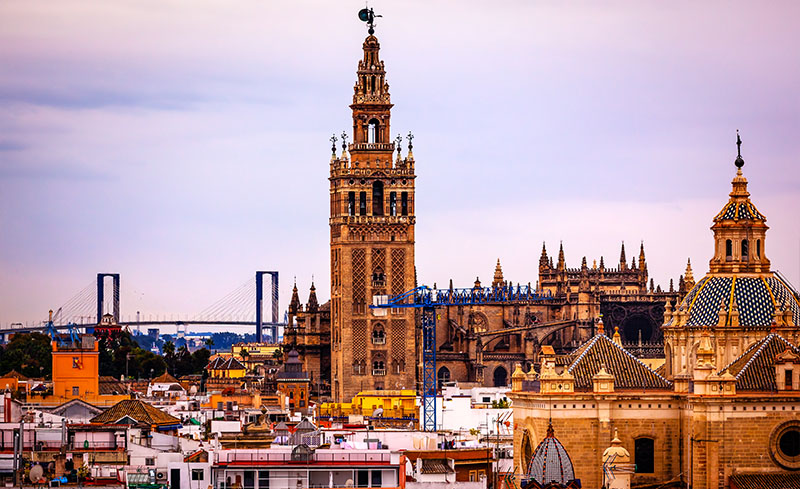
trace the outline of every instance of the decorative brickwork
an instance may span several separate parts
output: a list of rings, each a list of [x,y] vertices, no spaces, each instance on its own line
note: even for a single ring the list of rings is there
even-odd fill
[[[362,319],[357,319],[352,322],[353,326],[352,331],[352,341],[353,349],[351,353],[353,360],[362,360],[366,358],[367,344],[367,321]]]
[[[353,293],[352,297],[354,306],[365,302],[366,289],[365,288],[365,273],[366,269],[365,256],[366,253],[364,248],[357,248],[352,250],[352,289]]]
[[[405,356],[406,344],[406,321],[403,319],[393,319],[391,322],[391,346],[392,360],[404,365],[406,360]]]
[[[395,248],[391,250],[391,295],[399,295],[406,291],[405,276],[405,251],[400,248]]]

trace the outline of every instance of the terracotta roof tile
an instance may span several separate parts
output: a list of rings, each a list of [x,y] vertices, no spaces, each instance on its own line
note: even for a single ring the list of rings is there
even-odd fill
[[[800,489],[800,473],[792,473],[758,474],[739,474],[731,475],[730,480],[730,485],[732,489]]]
[[[102,395],[127,394],[127,388],[122,382],[111,376],[100,376],[98,385],[100,394]]]
[[[788,348],[796,354],[800,354],[800,350],[783,337],[775,333],[772,333],[750,346],[743,354],[719,372],[720,376],[727,371],[737,379],[736,389],[746,391],[777,391],[774,366],[775,362],[775,357],[783,352]]]
[[[575,378],[575,389],[592,389],[592,378],[604,365],[608,372],[615,376],[615,389],[640,389],[644,388],[657,389],[672,389],[671,383],[646,365],[629,352],[606,336],[598,334],[571,354],[571,361],[568,370]]]
[[[452,473],[453,471],[449,466],[446,459],[423,459],[422,462],[421,473],[426,474],[443,474]]]
[[[152,383],[179,383],[178,379],[171,375],[167,372],[165,372],[165,373],[158,377],[152,380]]]
[[[90,422],[96,424],[114,424],[126,416],[139,422],[150,425],[165,425],[180,424],[180,420],[140,400],[123,400],[113,406],[106,411],[91,419]]]

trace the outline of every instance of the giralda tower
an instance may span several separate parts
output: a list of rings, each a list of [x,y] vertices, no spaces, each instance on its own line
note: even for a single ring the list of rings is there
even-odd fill
[[[416,342],[414,309],[370,309],[374,296],[400,294],[415,286],[414,229],[414,161],[411,140],[407,156],[401,157],[400,138],[393,142],[390,130],[391,100],[378,40],[371,32],[363,44],[363,57],[359,62],[351,107],[353,124],[352,143],[346,144],[347,137],[343,133],[342,154],[336,155],[335,138],[330,167],[330,197],[332,394],[335,402],[348,402],[361,390],[416,388]]]

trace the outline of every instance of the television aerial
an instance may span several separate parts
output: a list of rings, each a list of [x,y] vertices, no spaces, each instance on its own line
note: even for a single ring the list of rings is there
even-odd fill
[[[371,35],[375,34],[374,33],[374,26],[375,24],[374,19],[377,17],[383,17],[380,15],[375,15],[372,8],[364,8],[359,11],[358,16],[361,21],[366,22],[369,28],[367,32]]]

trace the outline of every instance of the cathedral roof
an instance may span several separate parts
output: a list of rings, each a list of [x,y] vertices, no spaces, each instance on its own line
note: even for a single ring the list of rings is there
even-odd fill
[[[794,324],[800,324],[800,302],[791,288],[777,276],[770,274],[754,277],[750,276],[722,275],[710,274],[700,280],[686,296],[677,309],[682,309],[687,314],[686,327],[717,326],[720,321],[720,311],[724,309],[726,325],[731,326],[732,312],[738,313],[738,325],[749,328],[769,328],[773,320],[773,315],[777,306],[779,310],[784,307],[790,309]],[[666,326],[671,326],[675,320],[674,318],[667,322]]]
[[[532,456],[528,472],[528,478],[534,480],[542,486],[546,486],[554,482],[563,485],[573,481],[575,477],[573,466],[570,457],[566,450],[560,442],[554,435],[554,431],[551,424],[547,431],[547,435],[537,447]]]
[[[651,369],[632,354],[603,334],[598,334],[580,347],[570,355],[570,365],[567,370],[575,377],[575,389],[592,389],[592,377],[599,372],[602,367],[615,376],[615,389],[639,389],[643,388],[662,389],[671,389],[671,383],[666,379]]]
[[[736,389],[744,391],[777,391],[775,376],[775,359],[788,350],[796,354],[800,354],[800,350],[783,337],[775,333],[772,333],[750,346],[743,354],[726,367],[721,370],[719,374],[729,373],[737,379]]]

